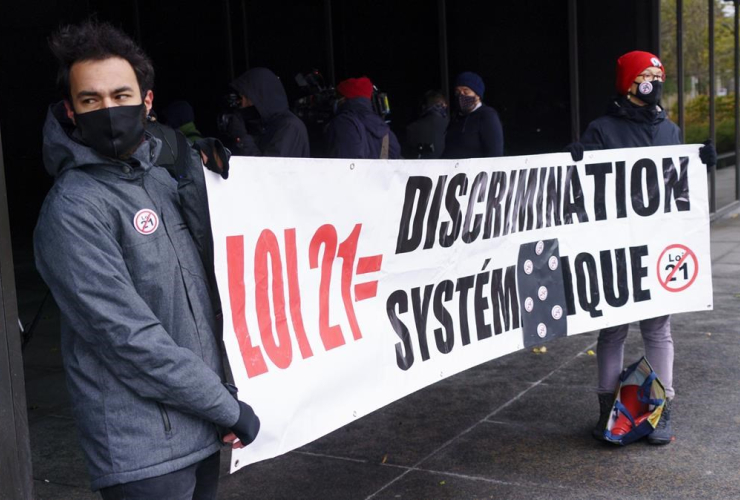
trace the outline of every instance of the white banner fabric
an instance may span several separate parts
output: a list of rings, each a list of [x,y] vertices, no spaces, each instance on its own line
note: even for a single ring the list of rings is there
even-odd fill
[[[206,171],[215,253],[215,267],[224,313],[224,338],[239,397],[252,406],[263,424],[255,443],[232,454],[232,470],[288,452],[430,384],[494,358],[556,338],[661,315],[713,308],[706,167],[699,161],[697,145],[586,152],[584,159],[575,164],[567,153],[489,159],[414,161],[301,159],[232,157],[228,181]]]

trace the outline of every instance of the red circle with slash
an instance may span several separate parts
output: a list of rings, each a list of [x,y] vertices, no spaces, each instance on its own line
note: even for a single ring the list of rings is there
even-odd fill
[[[657,262],[657,274],[659,282],[663,288],[670,292],[679,292],[684,290],[691,286],[696,279],[698,275],[699,266],[698,259],[693,251],[685,245],[677,244],[671,244],[661,254]],[[687,264],[687,259],[691,259],[694,264],[693,274],[684,285],[675,288],[670,286],[670,284],[676,274],[683,266]],[[674,249],[683,250],[683,254],[678,262],[672,265],[673,267],[662,265],[664,254]],[[665,278],[661,277],[661,272],[669,271]],[[684,270],[685,275],[688,279],[688,270]]]
[[[157,230],[159,223],[159,219],[156,213],[150,209],[142,209],[136,213],[133,220],[135,228],[140,234],[149,235],[153,233]]]

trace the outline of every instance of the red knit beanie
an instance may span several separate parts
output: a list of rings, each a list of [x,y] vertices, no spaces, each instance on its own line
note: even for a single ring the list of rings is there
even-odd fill
[[[652,67],[657,67],[662,69],[665,74],[666,70],[657,56],[648,52],[640,51],[632,51],[621,56],[617,61],[616,78],[616,89],[619,94],[626,95],[635,79],[639,75],[647,68]]]
[[[373,89],[373,85],[369,78],[365,76],[358,78],[350,78],[340,82],[337,86],[337,91],[348,99],[359,97],[370,98],[372,97]]]

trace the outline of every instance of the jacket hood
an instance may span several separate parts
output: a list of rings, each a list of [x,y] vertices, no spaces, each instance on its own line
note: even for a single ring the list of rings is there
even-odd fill
[[[262,119],[268,121],[276,115],[289,110],[288,100],[282,83],[278,77],[269,69],[260,67],[250,69],[234,80],[230,86],[240,94],[245,96],[253,102]]]
[[[92,165],[120,165],[121,161],[106,157],[98,153],[75,137],[75,124],[67,117],[65,104],[61,101],[49,107],[43,131],[43,162],[48,173],[53,177],[57,177],[67,170]],[[161,142],[147,133],[145,139],[131,157],[144,165],[150,165],[153,158],[157,158],[161,150]]]
[[[342,104],[340,112],[350,112],[356,114],[365,126],[366,130],[373,136],[377,138],[381,138],[388,134],[390,129],[387,123],[374,111],[370,99],[361,97],[348,99]]]
[[[624,96],[619,96],[611,101],[607,109],[607,115],[609,115],[642,123],[659,123],[663,121],[667,118],[667,113],[661,106],[637,106],[633,104]]]

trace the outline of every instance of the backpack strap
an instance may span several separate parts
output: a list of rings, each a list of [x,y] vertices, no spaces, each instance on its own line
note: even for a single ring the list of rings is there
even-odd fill
[[[383,137],[382,142],[380,155],[380,159],[388,159],[389,157],[389,138],[390,132]]]
[[[175,175],[175,179],[184,179],[187,175],[190,152],[192,146],[187,139],[184,134],[178,131],[172,131],[174,132],[176,147],[177,146],[175,160],[173,166],[173,170]]]
[[[161,141],[162,144],[160,153],[157,159],[156,164],[166,169],[174,179],[175,178],[174,165],[178,158],[179,152],[183,150],[177,139],[178,132],[171,128],[166,126],[162,126],[159,122],[148,122],[146,128],[149,133]]]

